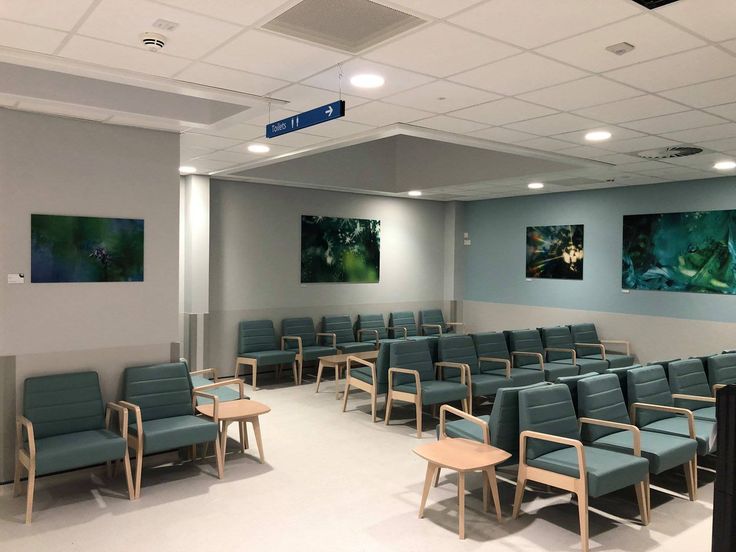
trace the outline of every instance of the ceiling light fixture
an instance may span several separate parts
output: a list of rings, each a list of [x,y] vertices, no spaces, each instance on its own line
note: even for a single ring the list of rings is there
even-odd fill
[[[247,148],[249,152],[259,154],[266,153],[270,151],[270,147],[266,145],[262,144],[252,144],[247,147]]]
[[[588,132],[585,136],[585,140],[595,142],[604,141],[610,139],[612,135],[609,131],[601,130],[603,131],[594,131]]]
[[[727,160],[729,161],[723,161],[717,162],[714,166],[715,169],[720,170],[731,170],[735,168],[736,168],[736,162],[731,160]]]
[[[358,74],[351,77],[350,82],[352,85],[358,88],[368,88],[366,89],[378,88],[384,85],[385,80],[382,76],[375,74]]]
[[[540,182],[532,182],[527,185],[528,188],[534,190],[540,189],[544,188],[544,184]]]
[[[422,195],[422,192],[418,190],[412,190],[408,192],[408,195],[414,197],[418,197]]]
[[[179,173],[182,174],[191,174],[196,173],[197,169],[195,167],[191,166],[180,166],[179,169]]]

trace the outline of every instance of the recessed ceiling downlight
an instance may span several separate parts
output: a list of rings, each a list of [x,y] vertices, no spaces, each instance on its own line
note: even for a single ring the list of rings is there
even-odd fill
[[[732,170],[736,168],[736,161],[728,160],[724,161],[717,162],[714,166],[714,168],[718,170]]]
[[[197,169],[195,167],[191,166],[180,166],[179,169],[179,173],[182,174],[191,174],[196,173]]]
[[[422,195],[422,192],[418,190],[412,190],[408,192],[408,195],[414,197],[418,197]]]
[[[544,183],[538,182],[532,182],[527,185],[528,188],[534,190],[543,189],[544,187]]]
[[[262,144],[252,144],[247,147],[249,152],[253,153],[260,154],[266,153],[270,151],[270,147],[266,145]]]
[[[608,131],[603,130],[599,131],[594,131],[588,132],[585,136],[585,140],[595,142],[603,141],[607,140],[611,138],[611,133]]]
[[[382,76],[375,74],[358,74],[351,77],[350,81],[352,85],[358,88],[364,88],[369,89],[378,88],[384,85],[385,80]]]

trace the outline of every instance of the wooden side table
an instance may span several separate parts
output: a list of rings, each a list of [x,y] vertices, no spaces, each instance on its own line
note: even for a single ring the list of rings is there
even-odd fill
[[[335,368],[335,373],[336,399],[339,400],[340,389],[339,384],[341,370],[346,366],[348,357],[352,356],[371,361],[376,359],[378,355],[378,350],[373,350],[354,353],[334,355],[320,357],[319,360],[315,393],[318,393],[323,370],[323,368]]]
[[[448,438],[414,448],[414,452],[428,462],[422,497],[419,512],[419,518],[424,517],[424,510],[431,485],[436,473],[439,468],[451,469],[458,472],[459,527],[459,535],[460,539],[465,539],[465,473],[475,471],[482,471],[484,475],[484,509],[488,511],[488,499],[486,490],[486,485],[490,486],[498,521],[502,521],[498,489],[495,471],[495,466],[511,457],[511,454],[501,449],[475,441],[459,438]]]
[[[244,453],[247,446],[247,431],[246,422],[251,422],[253,427],[259,452],[260,463],[265,463],[265,458],[258,416],[270,412],[270,407],[259,402],[247,399],[233,400],[219,403],[217,422],[221,422],[220,435],[220,445],[224,460],[227,443],[227,429],[230,423],[235,421],[239,423],[241,450]],[[214,404],[197,405],[197,411],[208,417],[213,418]]]

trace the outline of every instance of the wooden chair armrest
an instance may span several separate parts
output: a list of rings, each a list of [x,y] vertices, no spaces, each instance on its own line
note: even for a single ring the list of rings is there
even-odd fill
[[[605,420],[596,419],[584,417],[580,417],[578,422],[582,424],[596,425],[600,426],[609,427],[622,430],[629,431],[633,434],[633,445],[634,455],[641,456],[641,436],[640,429],[635,425]]]
[[[446,322],[445,324],[448,326],[463,326],[465,325],[464,322]]]
[[[456,369],[460,371],[461,379],[461,384],[466,384],[466,373],[468,377],[470,374],[470,367],[467,363],[463,363],[447,362],[444,361],[440,362],[436,362],[435,367],[437,371],[438,379],[444,379],[444,368],[449,368]]]
[[[583,347],[598,348],[600,352],[601,356],[603,360],[606,360],[606,353],[605,346],[599,343],[574,343],[575,348],[576,347]]]
[[[378,346],[379,338],[379,334],[378,330],[374,329],[358,329],[357,332],[358,341],[361,342],[363,341],[362,334],[365,333],[374,333],[375,335],[375,341],[377,346]]]
[[[576,449],[578,460],[579,474],[579,478],[585,480],[587,471],[586,469],[584,448],[582,442],[578,440],[529,430],[521,431],[520,438],[520,464],[526,464],[526,443],[527,439],[537,439],[567,445]]]
[[[23,430],[25,429],[27,437],[28,450],[26,451],[31,462],[35,462],[36,452],[35,437],[33,423],[27,418],[21,415],[16,417],[16,441],[17,453],[24,449],[25,442],[23,438]]]
[[[127,401],[122,400],[117,402],[118,404],[129,411],[132,411],[135,417],[135,420],[137,432],[137,436],[140,441],[143,437],[143,425],[142,420],[141,411],[139,406],[134,404]]]
[[[387,330],[391,330],[395,332],[397,330],[403,330],[404,335],[404,339],[407,339],[408,337],[408,331],[406,327],[400,327],[391,326],[387,327]]]
[[[213,413],[212,417],[215,422],[219,422],[219,399],[216,395],[204,392],[197,389],[192,389],[192,397],[193,407],[196,413],[196,397],[200,397],[209,399],[213,401]]]
[[[192,388],[198,391],[205,391],[209,389],[227,386],[230,385],[238,385],[239,391],[240,399],[245,399],[245,385],[243,381],[239,378],[232,378],[234,379],[221,380],[213,383]]]
[[[698,396],[686,394],[672,394],[673,399],[689,400],[710,403],[715,404],[717,400],[713,397]]]
[[[127,441],[128,429],[128,422],[129,410],[114,402],[108,402],[106,406],[105,423],[105,428],[109,430],[110,428],[111,416],[113,411],[118,414],[120,436]]]
[[[684,408],[644,403],[634,403],[630,405],[630,418],[633,424],[636,424],[636,412],[638,409],[668,412],[679,415],[685,415],[688,419],[688,425],[690,438],[695,439],[694,418],[692,411]]]
[[[544,350],[546,355],[549,352],[562,352],[571,354],[572,362],[572,364],[576,364],[577,358],[575,349],[559,348],[545,348]]]
[[[331,337],[332,339],[332,347],[335,348],[336,346],[336,333],[319,332],[317,333],[316,334],[317,340],[318,342],[320,337]]]
[[[401,368],[390,367],[388,372],[389,376],[389,389],[393,389],[393,375],[396,373],[404,373],[402,374],[414,375],[417,393],[420,396],[421,394],[420,376],[418,371]]]
[[[441,325],[439,324],[421,324],[421,329],[428,328],[435,328],[438,330],[440,337],[443,333],[443,329]]]
[[[442,439],[447,438],[446,431],[446,414],[449,412],[473,423],[481,427],[483,435],[483,440],[484,444],[489,445],[491,444],[490,439],[490,432],[488,424],[482,420],[463,411],[445,404],[440,407],[440,434],[439,438]]]
[[[620,345],[625,345],[626,349],[626,354],[629,355],[630,353],[630,342],[626,340],[607,340],[601,339],[600,341],[603,345],[607,344]]]
[[[725,384],[714,384],[712,387],[714,397],[715,397],[718,391],[723,388],[727,387],[727,385]]]
[[[490,362],[503,363],[505,367],[506,375],[506,379],[511,379],[511,361],[508,359],[493,357],[478,357],[479,364],[481,362]]]
[[[298,355],[303,355],[302,338],[298,336],[281,336],[281,350],[286,350],[285,345],[286,340],[296,340],[298,345]]]
[[[217,373],[215,368],[207,368],[202,370],[192,371],[191,370],[190,375],[199,375],[205,377],[206,377],[205,374],[211,374],[214,382],[217,382],[218,376],[217,378]]]
[[[374,362],[370,362],[364,359],[354,356],[348,356],[346,360],[346,379],[350,377],[351,368],[352,363],[355,362],[363,365],[370,368],[371,372],[372,384],[376,386],[376,367]]]
[[[512,362],[515,356],[534,356],[538,359],[541,369],[544,370],[544,359],[542,354],[533,352],[519,351],[511,351],[512,358]]]

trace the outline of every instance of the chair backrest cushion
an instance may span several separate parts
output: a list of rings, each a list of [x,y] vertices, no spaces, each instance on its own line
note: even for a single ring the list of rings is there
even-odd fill
[[[602,374],[580,380],[577,385],[578,411],[579,416],[621,423],[629,424],[630,420],[617,374]],[[622,431],[618,429],[588,424],[583,424],[581,430],[583,440],[587,442],[594,441],[607,435]]]
[[[570,328],[574,343],[601,343],[595,326],[593,323],[583,323],[581,324],[574,324],[570,326]],[[578,347],[577,349],[579,356],[600,355],[600,348]]]
[[[303,317],[299,318],[287,318],[282,321],[282,336],[296,336],[301,337],[303,346],[306,347],[316,345],[316,334],[313,319],[308,317]],[[287,340],[286,345],[287,349],[297,349],[299,345],[293,340]]]
[[[322,331],[326,333],[334,333],[336,336],[336,341],[338,344],[343,343],[355,342],[355,336],[353,332],[353,325],[350,316],[346,315],[332,315],[323,317],[323,327]]]
[[[736,383],[736,353],[726,353],[712,356],[708,360],[708,377],[710,385],[721,384],[732,384]]]
[[[427,324],[440,325],[444,332],[445,323],[443,314],[441,309],[428,309],[419,311],[420,324]],[[438,335],[439,333],[438,329],[433,327],[429,327],[421,329],[424,335]]]
[[[104,407],[100,390],[98,374],[93,371],[86,371],[28,378],[24,382],[23,415],[33,423],[35,439],[104,428]]]
[[[684,394],[707,397],[711,397],[711,391],[702,362],[697,358],[676,361],[669,363],[668,376],[671,391],[674,394]],[[684,408],[693,409],[701,408],[707,406],[705,402],[694,401],[678,400],[677,405]]]
[[[241,321],[239,325],[239,339],[238,352],[241,354],[251,352],[274,350],[279,348],[272,320],[253,320],[251,321]]]
[[[480,373],[477,355],[473,340],[469,335],[454,335],[452,336],[443,336],[438,339],[438,360],[441,362],[451,362],[469,364],[472,375]]]
[[[188,369],[184,363],[177,362],[147,366],[126,368],[124,374],[124,399],[140,407],[143,421],[193,414],[192,395],[192,385]]]
[[[519,387],[503,387],[498,390],[493,405],[489,421],[491,444],[512,454],[511,462],[518,462],[519,440],[519,408],[518,397],[521,390],[551,385],[545,382],[541,382],[532,385]]]
[[[358,329],[364,329],[377,330],[379,339],[388,339],[388,334],[385,322],[382,314],[358,314],[357,325]],[[370,333],[366,332],[361,335],[360,340],[365,341],[372,341],[375,339],[375,335],[371,331]]]
[[[578,424],[569,388],[563,384],[555,384],[550,386],[527,389],[519,392],[519,431],[529,430],[579,440]],[[566,447],[566,445],[537,439],[529,439],[527,443],[527,459],[533,459],[543,455]]]
[[[545,348],[574,349],[573,339],[569,327],[565,326],[557,326],[555,327],[545,327],[540,329],[543,344]],[[561,360],[559,359],[571,360],[571,353],[557,352],[552,351],[547,353],[547,359],[550,361]]]
[[[501,332],[486,332],[471,335],[476,349],[477,357],[483,357],[500,358],[510,360],[510,356],[505,335]],[[500,365],[494,365],[486,362],[482,364],[483,368],[498,369],[504,367]]]
[[[674,404],[668,382],[663,368],[658,365],[650,365],[628,371],[627,378],[629,404],[636,403],[646,403],[667,406],[674,406]],[[676,416],[672,413],[647,410],[637,410],[637,425],[643,426],[655,421]]]
[[[391,312],[389,318],[389,326],[396,328],[406,328],[407,332],[406,336],[417,336],[417,326],[415,320],[414,313],[410,311],[400,311],[398,312]],[[403,330],[397,329],[391,331],[391,337],[400,338],[404,336]]]
[[[513,330],[509,332],[509,347],[511,352],[518,351],[530,352],[543,354],[543,347],[539,331],[529,329],[527,330]],[[532,364],[538,364],[538,359],[530,355],[520,355],[515,358],[514,363],[515,366],[522,366]]]
[[[435,380],[435,371],[427,341],[423,340],[419,341],[406,340],[391,344],[389,359],[390,368],[401,368],[418,371],[420,376],[421,381]],[[415,383],[415,379],[412,375],[404,374],[397,374],[394,379],[394,384],[399,385],[403,383]]]

